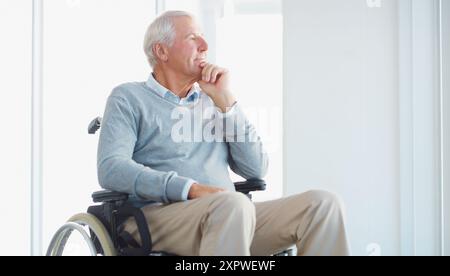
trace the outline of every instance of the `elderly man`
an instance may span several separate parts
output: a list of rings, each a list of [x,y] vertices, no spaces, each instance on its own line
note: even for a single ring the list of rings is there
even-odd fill
[[[228,172],[228,167],[246,179],[263,178],[268,169],[268,157],[254,128],[247,119],[229,88],[229,72],[225,69],[209,63],[207,59],[208,46],[193,16],[186,12],[173,11],[162,14],[150,26],[145,37],[144,48],[153,72],[145,83],[128,83],[115,88],[108,100],[104,116],[98,151],[98,169],[99,181],[103,188],[130,194],[130,200],[142,208],[152,233],[154,250],[165,251],[181,255],[272,255],[296,244],[298,255],[349,255],[342,209],[338,199],[328,192],[315,191],[268,202],[253,203],[244,195],[236,192]],[[193,123],[187,128],[202,131],[212,121],[225,123],[213,124],[215,138],[219,134],[220,140],[206,141],[205,135],[200,135],[200,140],[179,140],[180,131],[173,131],[180,119],[175,113],[181,111]],[[133,219],[126,223],[126,231],[139,240],[137,227]],[[199,117],[194,113],[206,113],[212,107],[215,113]]]

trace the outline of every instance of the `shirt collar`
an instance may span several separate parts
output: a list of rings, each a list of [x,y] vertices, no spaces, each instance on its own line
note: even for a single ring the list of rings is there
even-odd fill
[[[150,74],[150,75],[146,83],[147,87],[157,94],[161,97],[170,101],[176,104],[185,105],[187,105],[195,103],[199,98],[201,90],[197,83],[195,83],[190,91],[186,97],[182,99],[169,90],[163,86],[154,78],[153,74]]]

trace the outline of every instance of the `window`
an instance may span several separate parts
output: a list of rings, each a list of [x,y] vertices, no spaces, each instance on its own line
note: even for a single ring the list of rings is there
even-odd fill
[[[43,240],[35,243],[46,247],[56,229],[74,213],[84,212],[91,203],[90,194],[99,189],[96,171],[96,151],[99,137],[87,135],[87,125],[95,117],[102,116],[107,98],[115,86],[124,82],[145,80],[151,71],[142,49],[142,44],[146,28],[156,15],[156,9],[174,9],[190,11],[198,16],[210,45],[210,61],[229,67],[233,71],[235,93],[250,119],[256,126],[265,143],[271,159],[270,173],[266,179],[269,184],[269,192],[256,195],[256,200],[273,199],[282,195],[282,66],[282,21],[280,0],[250,0],[222,1],[198,0],[135,0],[131,2],[126,0],[45,0],[43,4],[43,58],[43,93],[42,104],[43,147],[39,149],[42,153],[43,199]],[[1,147],[3,153],[0,162],[7,199],[0,202],[2,209],[6,210],[14,205],[14,212],[3,214],[10,222],[9,227],[2,229],[1,241],[4,246],[0,254],[27,255],[30,251],[30,212],[31,146],[32,112],[31,108],[32,42],[32,1],[2,0],[0,4],[0,30],[5,40],[0,46],[0,74],[9,76],[2,83],[9,99],[1,104],[1,121],[4,132]]]
[[[88,206],[92,205],[91,193],[100,189],[97,179],[96,159],[98,136],[87,135],[87,127],[90,121],[98,116],[103,116],[106,100],[114,87],[125,82],[146,80],[150,71],[142,46],[146,29],[155,16],[155,2],[146,0],[82,0],[74,1],[46,0],[44,4],[44,159],[43,167],[44,203],[44,246],[48,246],[51,236],[69,217],[78,212],[85,212]]]
[[[2,182],[2,192],[3,196],[0,205],[2,212],[2,227],[0,237],[0,255],[28,255],[30,250],[30,199],[31,135],[31,47],[32,35],[31,31],[32,9],[31,1],[1,0],[0,5],[0,32],[2,39],[0,46],[0,70],[3,99],[0,103],[0,121],[2,132],[0,147],[0,162]]]
[[[268,190],[263,193],[256,193],[254,197],[255,201],[268,200],[283,197],[283,134],[282,123],[283,90],[282,79],[283,45],[283,28],[281,10],[281,1],[266,1],[230,0],[225,2],[223,9],[223,17],[219,18],[216,27],[217,36],[216,46],[217,63],[230,69],[232,76],[232,84],[233,90],[238,100],[243,107],[250,121],[255,125],[269,155],[270,162],[268,175],[265,179],[268,184]]]
[[[269,172],[265,179],[268,184],[268,191],[261,193],[255,193],[254,200],[259,201],[273,199],[281,197],[283,193],[283,185],[282,102],[282,89],[283,31],[281,9],[281,0],[231,0],[221,1],[199,0],[165,0],[164,10],[185,10],[191,12],[197,16],[202,26],[209,45],[208,57],[209,61],[231,69],[233,92],[245,111],[249,119],[256,127],[264,143],[270,159]],[[231,172],[233,181],[240,181],[243,179]]]

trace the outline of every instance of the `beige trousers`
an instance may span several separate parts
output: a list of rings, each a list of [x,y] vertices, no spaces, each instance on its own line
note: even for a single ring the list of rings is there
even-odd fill
[[[343,212],[340,200],[333,194],[322,191],[311,191],[305,193],[277,200],[257,203],[252,203],[245,195],[235,192],[226,192],[214,194],[200,199],[166,205],[148,206],[142,209],[149,225],[153,241],[153,251],[164,251],[183,256],[220,256],[271,255],[296,245],[298,255],[349,255],[349,248],[344,223]],[[125,230],[140,242],[138,231],[135,221],[131,218],[126,224]]]

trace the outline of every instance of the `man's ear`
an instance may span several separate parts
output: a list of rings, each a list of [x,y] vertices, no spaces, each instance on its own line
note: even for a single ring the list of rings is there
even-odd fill
[[[156,57],[160,60],[164,62],[166,62],[168,59],[168,51],[166,47],[164,45],[160,44],[157,44],[153,45],[153,51]]]

